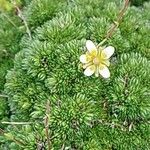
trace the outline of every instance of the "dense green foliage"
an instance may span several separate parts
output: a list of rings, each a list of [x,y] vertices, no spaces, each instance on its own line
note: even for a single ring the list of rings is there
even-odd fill
[[[23,23],[21,23],[21,19],[17,16],[17,12],[15,9],[14,5],[12,4],[8,1],[3,0],[1,1],[0,2],[0,50],[0,94],[2,94],[0,97],[0,120],[6,120],[7,116],[8,118],[10,113],[9,111],[9,107],[7,105],[7,98],[4,96],[3,98],[3,88],[5,81],[5,77],[7,70],[9,70],[12,66],[13,68],[13,62],[14,56],[21,48],[20,41],[26,29]],[[44,24],[44,20],[49,18],[53,16],[58,9],[58,6],[60,7],[60,3],[58,3],[58,5],[54,5],[54,2],[45,0],[46,1],[41,2],[40,0],[37,4],[37,1],[33,1],[29,6],[24,8],[23,14],[29,25],[29,26],[34,28],[38,25],[40,20],[41,22],[41,18],[43,18],[42,21]],[[21,10],[23,6],[25,6],[29,4],[29,0],[17,0],[17,4],[20,8]],[[46,7],[49,9],[44,9],[47,11],[40,12]],[[41,10],[40,8],[42,4],[43,9]],[[24,15],[28,12],[27,16]],[[38,21],[35,21],[35,17],[36,19]],[[34,23],[32,23],[33,21],[34,19]],[[37,16],[39,16],[39,20],[38,17]]]
[[[2,12],[0,15],[0,52],[0,94],[4,93],[3,92],[3,88],[5,81],[5,77],[7,70],[11,68],[13,65],[13,61],[15,53],[19,51],[20,47],[19,44],[18,44],[23,32],[23,28],[22,30],[20,19],[16,16],[15,17],[14,12]],[[7,99],[1,96],[0,97],[0,120],[6,117],[8,113],[9,109],[7,107]]]
[[[13,67],[13,62],[15,54],[21,49],[19,42],[20,42],[21,38],[25,32],[25,28],[20,19],[17,15],[16,11],[12,4],[8,1],[4,0],[0,0],[0,121],[7,120],[8,120],[11,114],[8,104],[7,99],[7,95],[5,95],[3,91],[4,89],[5,80],[5,76],[8,70],[12,67]],[[28,0],[22,1],[24,0],[20,1],[17,1],[20,8],[28,4]],[[5,126],[0,123],[0,127],[4,127]],[[1,144],[1,138],[0,140],[0,146]]]
[[[140,6],[143,5],[144,1],[145,2],[150,0],[131,0],[131,4],[136,6]]]
[[[105,80],[100,77],[85,77],[79,59],[80,55],[84,53],[86,39],[90,39],[98,43],[103,40],[107,31],[113,22],[122,6],[122,1],[114,0],[77,0],[65,2],[61,0],[57,2],[46,0],[39,0],[39,2],[33,0],[23,13],[27,19],[28,24],[32,32],[32,41],[25,35],[19,44],[21,51],[15,55],[14,68],[9,71],[6,77],[5,92],[9,97],[8,101],[11,112],[10,117],[10,121],[20,121],[31,122],[31,125],[9,125],[6,130],[4,141],[0,148],[14,150],[18,149],[33,150],[43,147],[47,150],[47,144],[45,132],[44,121],[47,101],[50,101],[49,128],[52,149],[56,150],[60,149],[71,150],[129,150],[148,150],[150,146],[149,142],[150,134],[149,120],[150,116],[149,90],[150,84],[150,30],[149,13],[150,3],[145,3],[143,9],[132,6],[128,10],[121,24],[112,38],[107,41],[105,45],[113,45],[116,49],[115,54],[111,60],[111,65],[110,67],[111,75],[110,79]],[[20,140],[20,143],[13,142],[14,138]],[[13,45],[18,46],[18,44]]]

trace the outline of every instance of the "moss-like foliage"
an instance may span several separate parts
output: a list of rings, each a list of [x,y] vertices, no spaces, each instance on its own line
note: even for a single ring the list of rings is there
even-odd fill
[[[145,2],[150,0],[131,0],[131,4],[136,6],[140,6],[143,5],[144,1]]]
[[[65,2],[64,0],[54,0],[56,1],[48,0],[32,0],[29,6],[25,8],[24,14],[28,23],[28,24],[31,29],[41,25],[46,21],[54,17],[58,11],[60,11],[62,6],[66,3]]]
[[[29,13],[29,18],[32,18],[30,23],[38,26],[33,32],[31,41],[24,37],[21,43],[22,49],[15,57],[14,68],[9,71],[6,77],[7,81],[5,85],[5,91],[9,97],[9,106],[11,110],[11,116],[10,121],[26,121],[31,122],[31,125],[8,126],[7,131],[10,134],[6,136],[9,140],[4,146],[10,149],[38,149],[47,148],[47,142],[45,132],[44,121],[46,110],[46,103],[50,100],[49,129],[51,146],[53,150],[64,149],[69,150],[73,149],[82,150],[106,150],[110,149],[117,150],[133,150],[140,149],[148,150],[150,146],[149,144],[150,132],[148,124],[150,117],[149,89],[150,85],[150,62],[149,64],[150,54],[149,21],[145,10],[134,7],[129,8],[123,21],[112,38],[107,41],[105,45],[112,45],[116,49],[115,54],[111,60],[111,65],[110,67],[111,75],[110,79],[105,80],[100,77],[87,77],[83,75],[83,70],[79,61],[79,56],[85,52],[85,43],[86,39],[90,39],[98,43],[103,40],[108,29],[115,20],[120,8],[122,7],[122,3],[117,1],[103,0],[74,0],[63,4],[60,10],[58,9],[52,17],[47,17],[50,8],[45,7],[45,2],[50,2],[45,0],[38,3],[38,6],[31,3],[27,9],[26,16],[31,10],[31,5],[34,12],[38,7],[39,12],[45,12],[45,14],[37,13]],[[13,138],[20,140],[21,143],[12,142]],[[45,24],[41,25],[42,21]]]
[[[13,61],[15,53],[19,51],[20,47],[19,44],[18,44],[23,32],[24,32],[23,28],[21,27],[21,23],[19,17],[18,19],[16,15],[14,15],[14,12],[1,12],[0,15],[0,120],[6,119],[9,115],[9,109],[7,105],[7,99],[5,95],[4,97],[3,90],[4,90],[5,76],[7,72],[7,70],[13,67]],[[1,123],[0,126],[1,128]]]

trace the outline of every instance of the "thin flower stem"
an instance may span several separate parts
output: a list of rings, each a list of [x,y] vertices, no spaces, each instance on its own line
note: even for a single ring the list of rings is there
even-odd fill
[[[0,97],[8,98],[8,96],[6,95],[0,94]]]
[[[31,41],[32,38],[31,33],[26,20],[23,14],[22,13],[22,12],[18,6],[16,5],[16,1],[14,0],[13,2],[14,6],[16,9],[18,13],[18,17],[20,17],[24,24],[26,28],[26,31]]]
[[[29,36],[30,40],[32,39],[31,33],[29,29],[28,25],[25,18],[22,14],[21,9],[20,11],[19,7],[16,6],[17,12],[18,10],[18,15],[23,21],[26,28],[26,31]]]
[[[128,7],[129,1],[130,0],[125,0],[125,2],[124,6],[121,10],[119,14],[117,19],[112,27],[111,27],[106,36],[106,39],[110,38],[115,30],[120,24],[122,21],[124,15]]]
[[[12,137],[11,140],[15,142],[16,144],[22,146],[20,147],[24,147],[25,144],[21,141],[19,140],[14,137]],[[6,138],[10,139],[9,136],[5,134],[4,134]]]
[[[8,139],[12,140],[13,141],[18,145],[20,145],[22,148],[25,144],[23,142],[17,139],[8,133],[7,133],[2,129],[0,127],[0,134],[1,134]]]
[[[50,107],[50,103],[48,99],[46,106],[46,110],[45,123],[45,132],[47,140],[48,146],[48,150],[51,150],[51,145],[49,131],[48,132],[49,128],[49,121]]]
[[[4,13],[1,14],[9,21],[7,22],[9,22],[16,28],[18,28],[14,22],[8,17],[10,16],[8,16]]]
[[[107,41],[106,37],[103,41],[98,44],[98,46],[102,45]]]
[[[129,4],[129,0],[125,0],[125,3],[123,7],[120,11],[118,16],[117,19],[112,26],[108,31],[104,40],[100,43],[97,45],[99,46],[106,42],[109,38],[111,38],[115,30],[120,24],[122,21],[124,15],[127,9]]]
[[[34,124],[31,122],[2,122],[0,123],[4,124],[17,125],[25,125]]]

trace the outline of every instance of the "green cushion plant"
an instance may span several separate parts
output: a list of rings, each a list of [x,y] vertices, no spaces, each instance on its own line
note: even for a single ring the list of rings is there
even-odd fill
[[[149,61],[150,57],[150,47],[148,11],[150,3],[145,4],[145,9],[140,9],[133,6],[129,7],[120,25],[115,31],[114,35],[105,42],[104,46],[112,45],[116,49],[111,61],[110,70],[111,74],[109,79],[105,79],[93,76],[89,77],[85,76],[79,59],[81,55],[85,53],[85,46],[86,40],[91,40],[98,44],[104,39],[108,30],[112,24],[117,18],[119,11],[122,6],[122,1],[106,0],[77,0],[59,3],[57,11],[51,16],[47,16],[50,8],[45,6],[45,2],[50,2],[45,0],[37,4],[33,0],[24,13],[32,33],[32,40],[25,35],[20,43],[22,50],[15,55],[14,68],[9,71],[6,77],[5,92],[9,97],[8,99],[9,105],[11,111],[10,122],[16,122],[15,125],[9,125],[3,135],[9,140],[2,146],[11,149],[23,149],[27,150],[42,149],[42,147],[46,149],[50,148],[56,150],[61,149],[80,150],[135,150],[140,149],[148,150],[150,146],[148,141],[150,137],[149,121],[150,117],[149,89],[150,85],[150,65]],[[22,122],[22,125],[17,125],[17,122]],[[39,12],[33,13],[38,8]],[[49,142],[46,141],[49,136]]]

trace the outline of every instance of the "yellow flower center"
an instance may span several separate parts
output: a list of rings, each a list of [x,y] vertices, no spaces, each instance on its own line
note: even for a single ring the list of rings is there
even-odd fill
[[[91,65],[94,65],[98,67],[102,68],[104,65],[109,66],[109,64],[110,64],[108,59],[106,59],[106,56],[103,52],[102,54],[102,49],[97,50],[99,51],[94,51],[94,50],[91,52],[87,52],[86,55],[86,60],[89,62],[85,64],[84,63],[83,68],[85,68]]]
[[[102,50],[99,50],[97,54],[92,58],[92,61],[94,65],[99,65],[106,61],[105,56],[106,55],[102,53]]]

